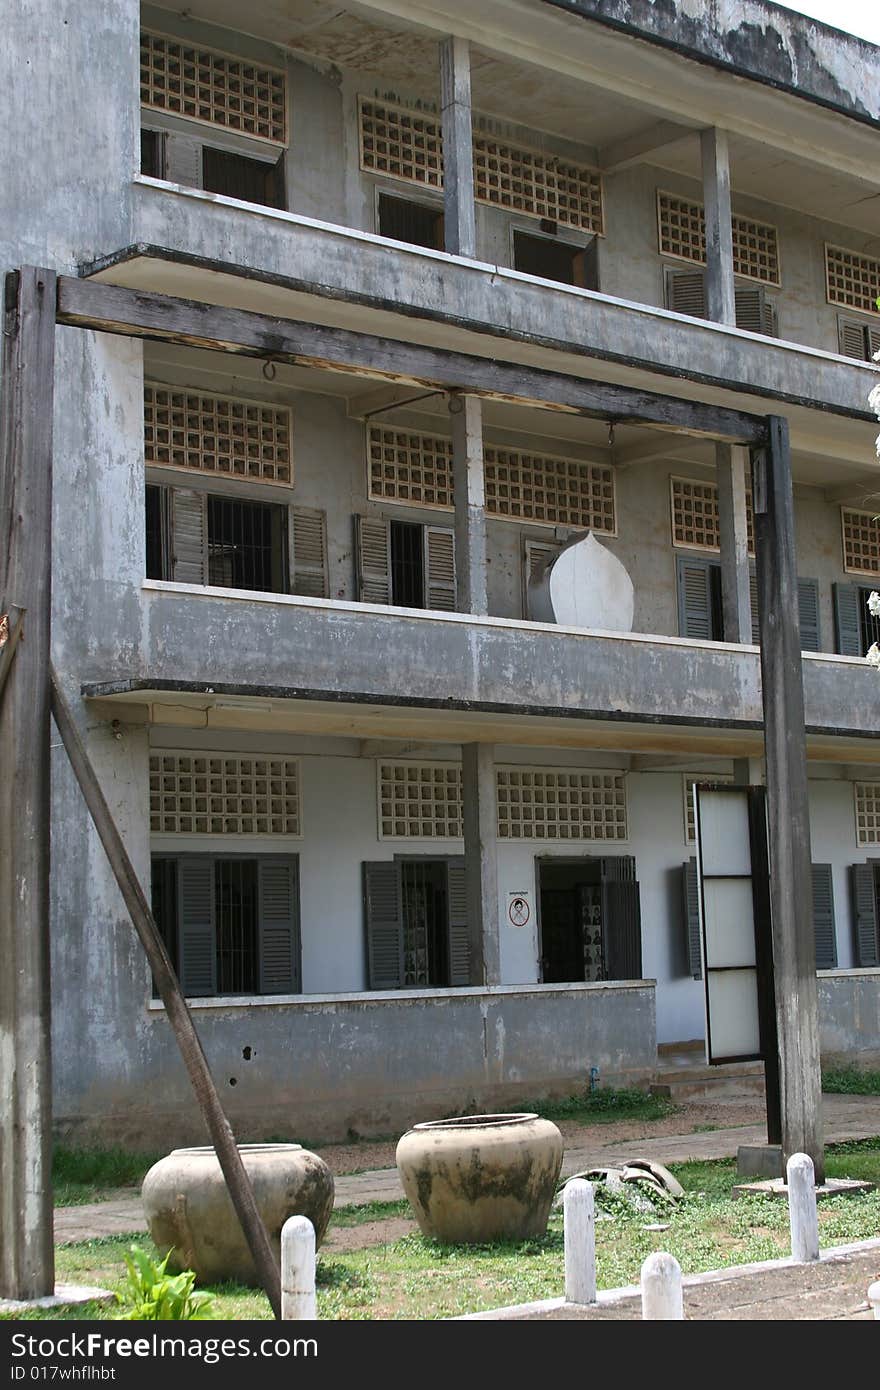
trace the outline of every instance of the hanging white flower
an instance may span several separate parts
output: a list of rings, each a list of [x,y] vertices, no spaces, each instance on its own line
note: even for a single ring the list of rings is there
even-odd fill
[[[872,616],[880,616],[880,594],[876,591],[872,591],[867,600],[867,606]]]
[[[871,645],[865,657],[865,661],[870,665],[880,668],[880,648],[876,642]]]

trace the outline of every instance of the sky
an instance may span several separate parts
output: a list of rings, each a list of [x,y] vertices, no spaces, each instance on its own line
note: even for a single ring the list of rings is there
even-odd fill
[[[789,8],[880,44],[880,0],[801,0],[797,3],[779,0]]]

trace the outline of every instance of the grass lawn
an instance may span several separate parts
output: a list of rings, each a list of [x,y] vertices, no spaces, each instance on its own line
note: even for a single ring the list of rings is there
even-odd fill
[[[513,1245],[450,1247],[427,1241],[419,1234],[349,1253],[329,1251],[318,1258],[318,1314],[323,1319],[438,1318],[530,1300],[560,1296],[563,1286],[563,1242],[561,1214],[553,1214],[546,1238]],[[642,1260],[655,1249],[674,1253],[686,1273],[782,1256],[789,1252],[788,1204],[768,1198],[730,1199],[736,1169],[732,1162],[699,1162],[674,1167],[687,1196],[660,1219],[669,1223],[665,1231],[643,1229],[653,1218],[629,1214],[597,1223],[598,1285],[605,1288],[637,1282]],[[130,1238],[119,1237],[58,1247],[58,1279],[115,1288],[121,1287],[124,1276],[122,1257]],[[827,1198],[819,1206],[821,1240],[827,1246],[880,1235],[880,1189],[863,1196]],[[827,1161],[829,1175],[880,1180],[880,1139],[830,1146]],[[216,1287],[218,1316],[239,1319],[269,1318],[269,1307],[263,1295],[236,1285]],[[407,1203],[378,1203],[337,1214],[335,1224],[348,1225],[408,1214]],[[87,1306],[54,1316],[112,1317],[117,1309]],[[145,1236],[139,1243],[153,1250]]]
[[[861,1070],[855,1067],[847,1067],[832,1071],[824,1072],[822,1078],[822,1092],[864,1095],[880,1095],[880,1072],[876,1071]]]

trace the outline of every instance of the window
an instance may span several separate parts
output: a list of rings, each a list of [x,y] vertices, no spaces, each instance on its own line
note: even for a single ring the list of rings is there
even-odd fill
[[[356,521],[358,576],[358,595],[360,601],[407,607],[454,611],[456,604],[456,583],[454,533],[451,528],[359,516]]]
[[[499,838],[510,840],[627,840],[625,779],[623,773],[526,767],[497,768],[496,776],[498,829]]]
[[[679,614],[679,635],[697,641],[724,641],[723,600],[720,562],[706,556],[677,556],[677,579]],[[798,578],[798,609],[801,651],[821,651],[820,639],[818,582],[814,579]],[[751,642],[757,645],[759,641],[758,604],[756,575],[753,569],[750,574],[751,623]]]
[[[533,235],[514,229],[514,269],[528,274],[566,284],[598,291],[597,261],[595,248],[597,243],[595,237],[589,248],[580,247],[553,237]]]
[[[626,855],[593,859],[538,859],[535,866],[539,900],[540,954],[540,979],[545,983],[631,979],[642,977],[640,899],[634,859]]]
[[[839,352],[843,355],[862,360],[873,360],[876,354],[880,353],[880,327],[858,320],[840,315],[838,319],[838,338]]]
[[[301,989],[298,874],[298,860],[291,856],[263,856],[159,855],[152,858],[152,903],[155,920],[187,997],[198,997],[296,993]]]
[[[268,834],[298,837],[301,832],[299,764],[295,758],[254,756],[229,753],[181,753],[168,751],[151,753],[149,761],[150,831],[156,834]]]
[[[832,586],[834,607],[836,650],[838,654],[860,657],[864,657],[875,642],[880,644],[880,620],[870,613],[866,602],[872,590],[870,586],[837,583]]]
[[[442,189],[442,137],[440,119],[435,115],[361,97],[359,103],[360,164],[362,169]]]
[[[378,785],[378,830],[380,839],[458,839],[463,835],[462,771],[458,763],[424,763],[404,761],[400,762],[380,762],[377,769]]]
[[[270,162],[210,147],[205,145],[202,150],[202,187],[207,191],[240,200],[284,210],[286,206],[284,158]]]
[[[438,250],[444,250],[444,216],[442,210],[410,200],[386,194],[380,193],[378,199],[378,231],[381,236]]]
[[[440,988],[468,986],[471,982],[464,862],[461,858],[429,859],[404,858],[385,862],[367,862],[363,866],[365,924],[367,944],[368,984],[369,989]]]
[[[717,484],[698,480],[670,477],[672,546],[719,551],[720,547],[720,531]],[[754,554],[754,522],[751,477],[746,475],[746,512],[747,542],[749,554]]]
[[[843,507],[841,513],[844,570],[851,572],[880,575],[880,524],[876,512],[859,510]]]
[[[286,142],[286,86],[284,73],[228,54],[192,45],[162,34],[142,31],[140,46],[140,92],[142,105],[282,144]]]
[[[190,469],[205,474],[282,484],[293,483],[291,444],[291,413],[289,409],[268,403],[183,389],[147,382],[144,387],[145,460],[147,465]]]
[[[142,174],[161,179],[165,177],[165,133],[155,130],[141,129],[141,153],[140,170]]]
[[[880,260],[852,251],[826,244],[825,253],[827,299],[829,303],[871,314],[878,315],[877,299],[880,294]]]
[[[703,204],[657,190],[658,242],[660,254],[706,265],[705,215]],[[741,278],[778,286],[780,282],[778,239],[775,226],[734,215],[732,219],[733,261],[734,273]]]
[[[880,864],[877,860],[861,864],[854,864],[850,871],[853,914],[855,964],[860,967],[875,967],[880,965],[880,908],[877,903],[880,890]],[[877,784],[867,784],[876,787],[872,798],[876,803]],[[857,805],[859,793],[857,785],[856,789]],[[875,805],[871,815],[877,814]],[[874,826],[871,833],[877,833]]]
[[[665,303],[670,311],[697,318],[708,319],[704,271],[678,271],[670,267],[664,267]],[[747,286],[737,285],[734,290],[736,328],[769,336],[777,336],[778,330],[776,307],[767,296],[763,286]]]

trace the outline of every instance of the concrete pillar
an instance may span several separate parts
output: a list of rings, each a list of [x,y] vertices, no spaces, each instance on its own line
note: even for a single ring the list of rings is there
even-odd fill
[[[720,443],[715,445],[718,494],[724,639],[733,643],[752,643],[750,577],[746,513],[746,499],[748,452],[745,448]]]
[[[708,318],[719,323],[736,325],[735,308],[729,153],[727,132],[711,127],[701,132],[701,149],[707,252],[706,289]]]
[[[445,248],[448,252],[466,257],[476,257],[475,206],[473,172],[470,54],[468,41],[451,35],[440,42],[441,111],[444,166],[444,206]]]
[[[473,396],[453,394],[449,406],[452,424],[457,592],[457,608],[461,612],[484,617],[488,612],[487,583],[487,548],[481,400]]]
[[[498,911],[497,829],[494,749],[491,745],[467,744],[462,746],[462,781],[467,907],[471,956],[471,980],[474,985],[495,985],[500,983],[500,949]]]

